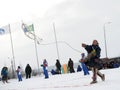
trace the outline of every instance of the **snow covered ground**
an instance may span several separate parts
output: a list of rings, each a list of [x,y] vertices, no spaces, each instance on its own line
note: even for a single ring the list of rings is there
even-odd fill
[[[70,73],[68,74],[54,75],[55,76],[51,75],[49,77],[49,79],[44,79],[44,76],[31,77],[33,78],[29,79],[25,79],[24,77],[22,82],[18,82],[16,79],[12,80],[9,80],[10,83],[6,84],[2,84],[4,83],[0,82],[0,90],[114,90],[112,89],[116,90],[120,90],[120,77],[119,79],[120,75],[120,68],[116,68],[118,69],[111,69],[105,70],[101,70],[101,72],[105,74],[106,78],[107,79],[103,82],[98,76],[98,83],[96,84],[89,85],[91,84],[89,84],[91,80],[92,74],[90,71],[90,75],[85,76],[84,77],[83,72],[78,72],[70,74]]]

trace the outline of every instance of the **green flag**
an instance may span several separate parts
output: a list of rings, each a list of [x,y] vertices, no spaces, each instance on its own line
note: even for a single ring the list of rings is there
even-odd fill
[[[33,24],[29,25],[22,23],[22,28],[24,32],[25,33],[34,31],[34,25]]]
[[[27,26],[28,33],[29,32],[34,31],[34,27],[32,23],[31,25]]]

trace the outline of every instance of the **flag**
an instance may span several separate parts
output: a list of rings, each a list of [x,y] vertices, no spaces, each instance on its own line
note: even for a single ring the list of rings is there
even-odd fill
[[[23,23],[22,26],[22,30],[23,28],[24,33],[31,32],[35,31],[34,30],[34,28],[33,24],[29,25],[27,25]]]
[[[0,28],[0,35],[2,35],[10,33],[10,30],[9,25],[7,25]]]
[[[32,23],[31,25],[30,25],[26,28],[28,28],[28,31],[34,31],[34,27]]]

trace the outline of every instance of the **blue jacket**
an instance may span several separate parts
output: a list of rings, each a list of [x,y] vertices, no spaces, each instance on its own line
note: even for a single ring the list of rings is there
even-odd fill
[[[6,69],[3,69],[1,72],[2,77],[3,76],[7,76],[8,72]]]

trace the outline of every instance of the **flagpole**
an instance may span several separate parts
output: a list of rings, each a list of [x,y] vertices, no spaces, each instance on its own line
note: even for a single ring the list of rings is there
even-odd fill
[[[40,76],[40,69],[38,57],[37,48],[36,38],[35,31],[33,31],[34,33],[34,39],[35,49],[37,62],[38,69],[38,73]],[[33,28],[34,30],[34,26],[33,24]]]
[[[55,24],[53,23],[54,34],[55,38],[56,45],[57,55],[58,59],[60,59],[59,54],[58,44],[57,39],[55,27]]]
[[[14,69],[13,74],[13,78],[15,78],[15,72],[16,68],[15,59],[14,53],[13,42],[11,32],[11,28],[9,23],[9,29],[10,35],[11,47],[12,51],[13,63],[14,67],[13,71]]]

